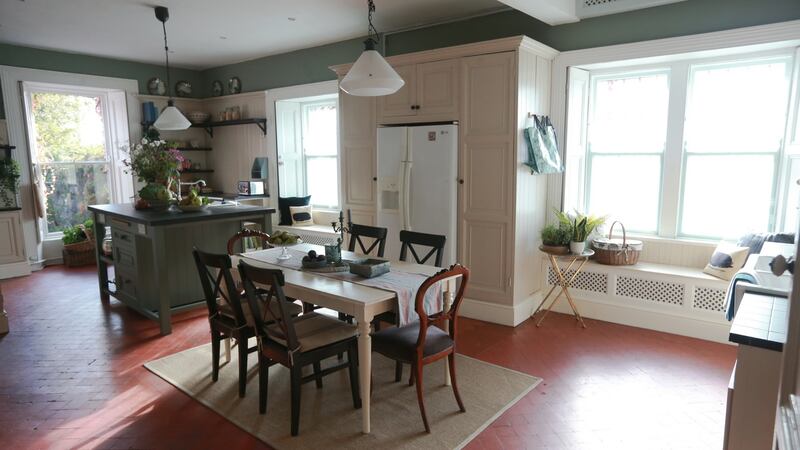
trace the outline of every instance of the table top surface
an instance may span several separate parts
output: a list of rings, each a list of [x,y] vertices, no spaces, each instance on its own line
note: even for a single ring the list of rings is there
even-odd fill
[[[280,253],[280,249],[270,249],[270,250],[245,253],[232,258],[234,266],[238,264],[239,258],[243,259],[249,264],[262,267],[279,268],[283,271],[285,282],[288,285],[345,300],[363,304],[371,304],[393,300],[397,297],[395,293],[380,288],[367,286],[309,271],[297,270],[283,266],[269,263],[257,258],[265,252],[274,252],[275,256]],[[421,265],[407,262],[391,260],[391,264],[394,269],[430,276],[439,272],[441,268],[429,265]],[[324,247],[317,245],[304,243],[291,247],[297,250],[305,251],[314,250],[324,254]],[[342,251],[342,258],[347,259],[356,259],[363,256],[346,250]]]
[[[231,206],[209,207],[204,210],[184,213],[176,208],[171,208],[166,211],[136,210],[132,203],[114,204],[92,205],[88,209],[94,212],[125,218],[130,221],[154,226],[198,222],[263,214],[275,213],[276,209],[262,206],[243,205]]]
[[[730,330],[729,341],[743,345],[747,345],[781,352],[786,341],[788,325],[788,298],[782,297],[751,293],[745,293],[743,296]]]

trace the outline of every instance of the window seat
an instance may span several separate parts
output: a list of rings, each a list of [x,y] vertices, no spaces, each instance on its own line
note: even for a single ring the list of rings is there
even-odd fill
[[[333,231],[331,225],[313,224],[315,225],[305,226],[277,225],[273,227],[274,229],[288,232],[299,236],[301,240],[306,243],[319,245],[330,244],[335,244],[339,235]]]
[[[633,266],[611,266],[589,261],[574,281],[570,291],[577,303],[581,313],[586,317],[727,343],[730,323],[725,319],[724,309],[726,292],[729,282],[706,274],[699,268],[641,262]],[[549,264],[545,262],[543,278],[544,294],[556,283],[556,276]],[[554,309],[560,312],[569,312],[569,304],[561,299]],[[562,268],[568,260],[562,259]]]

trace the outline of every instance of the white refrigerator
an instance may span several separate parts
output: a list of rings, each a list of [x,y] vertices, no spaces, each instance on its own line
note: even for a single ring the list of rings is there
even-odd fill
[[[406,230],[447,236],[442,263],[446,267],[456,262],[457,235],[457,191],[458,179],[457,124],[383,127],[378,129],[377,168],[377,194],[378,203],[377,220],[379,226],[389,228],[385,257],[397,260],[400,253],[399,231]],[[432,257],[427,263],[433,263]]]

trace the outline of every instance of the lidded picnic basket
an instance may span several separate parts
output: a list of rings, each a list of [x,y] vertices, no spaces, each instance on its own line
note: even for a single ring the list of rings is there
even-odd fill
[[[643,246],[642,241],[627,239],[626,233],[623,223],[616,221],[611,224],[607,238],[599,238],[592,241],[592,246],[595,251],[595,260],[599,263],[607,265],[634,265],[638,262]],[[622,229],[622,239],[612,237],[614,228],[618,223]]]

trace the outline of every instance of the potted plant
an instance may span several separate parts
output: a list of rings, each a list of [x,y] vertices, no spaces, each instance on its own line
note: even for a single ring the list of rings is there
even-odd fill
[[[83,223],[67,228],[63,232],[62,241],[64,245],[62,253],[63,263],[69,267],[73,267],[95,263],[95,256],[94,251],[95,245],[93,237],[94,223],[92,219],[88,219]]]
[[[0,208],[12,208],[17,207],[17,194],[19,186],[20,172],[20,167],[18,162],[11,158],[0,159]]]
[[[556,254],[567,254],[569,251],[569,244],[572,236],[572,232],[569,226],[564,224],[563,223],[546,225],[541,232],[542,245],[541,250],[547,253]]]
[[[123,162],[137,177],[138,181],[146,184],[138,193],[140,199],[137,203],[137,208],[144,208],[151,207],[155,209],[167,209],[173,198],[171,188],[173,181],[179,177],[179,169],[184,159],[183,155],[177,149],[168,147],[167,141],[145,137],[134,146],[130,153],[130,159]]]
[[[585,251],[588,238],[594,230],[605,222],[606,218],[589,215],[584,215],[576,210],[572,215],[562,211],[555,211],[560,224],[570,227],[571,233],[570,241],[569,245],[571,253],[576,254],[581,254]]]

